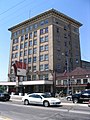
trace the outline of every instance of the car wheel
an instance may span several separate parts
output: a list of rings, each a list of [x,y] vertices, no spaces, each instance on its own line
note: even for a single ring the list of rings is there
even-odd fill
[[[50,106],[49,105],[49,102],[48,101],[44,101],[43,105],[46,107]]]
[[[78,99],[76,98],[74,98],[73,101],[73,103],[78,103]]]
[[[71,101],[71,98],[69,97],[66,99],[69,101]]]
[[[29,101],[28,100],[24,100],[24,105],[28,105],[29,103]]]

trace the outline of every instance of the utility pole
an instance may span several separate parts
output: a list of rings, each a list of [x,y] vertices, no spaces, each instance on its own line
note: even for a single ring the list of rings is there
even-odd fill
[[[55,97],[56,89],[56,71],[54,69],[53,74],[53,91]]]
[[[69,75],[69,64],[68,55],[66,59],[67,63],[67,76],[68,74],[67,79],[67,96],[69,93],[69,86],[70,82]]]

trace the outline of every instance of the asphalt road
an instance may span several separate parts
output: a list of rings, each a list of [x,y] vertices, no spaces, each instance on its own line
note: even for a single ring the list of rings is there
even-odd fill
[[[6,119],[2,119],[4,120],[90,120],[90,107],[86,106],[81,106],[77,104],[73,105],[70,105],[70,103],[73,103],[71,102],[66,102],[69,103],[68,105],[62,105],[58,107],[50,107],[36,106],[30,105],[26,106],[20,101],[10,101],[8,102],[0,102],[0,116],[1,116]]]

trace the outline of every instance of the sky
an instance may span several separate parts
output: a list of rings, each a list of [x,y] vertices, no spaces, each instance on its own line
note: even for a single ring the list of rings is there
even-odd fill
[[[10,41],[11,35],[12,34],[8,31],[8,27],[9,28],[28,19],[33,17],[43,12],[52,8],[53,8],[70,17],[78,21],[84,25],[80,28],[80,41],[81,55],[81,59],[86,61],[90,61],[90,0],[0,0],[0,81],[8,81],[8,73],[9,59],[10,49],[10,45],[11,39]]]

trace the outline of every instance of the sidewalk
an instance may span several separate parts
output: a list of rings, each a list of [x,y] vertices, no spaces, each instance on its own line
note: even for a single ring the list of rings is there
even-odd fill
[[[22,101],[22,97],[24,96],[14,95],[9,95],[11,96],[10,100],[17,101]]]

